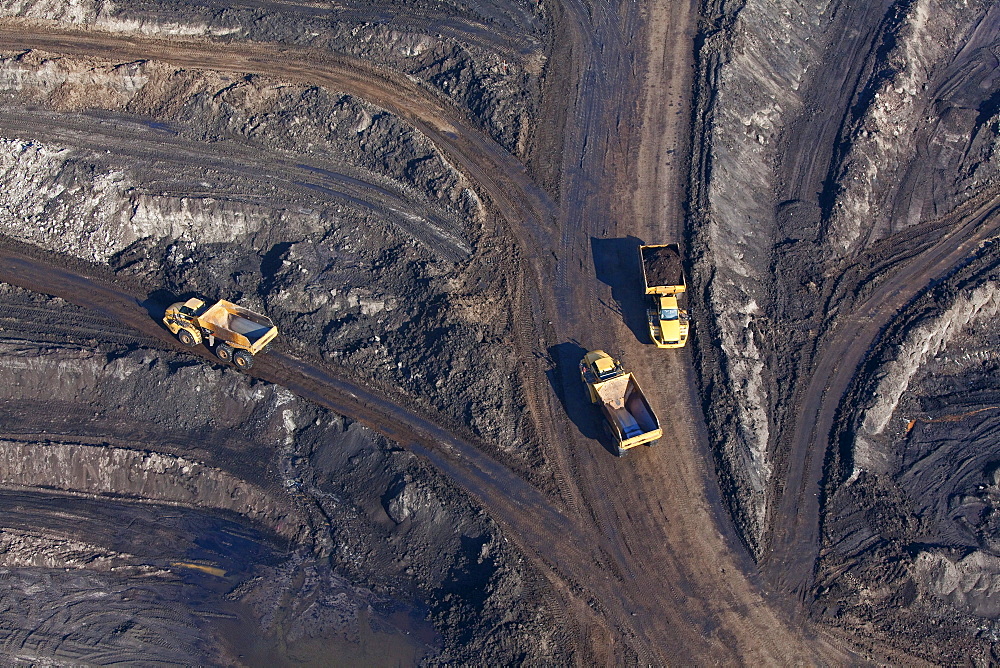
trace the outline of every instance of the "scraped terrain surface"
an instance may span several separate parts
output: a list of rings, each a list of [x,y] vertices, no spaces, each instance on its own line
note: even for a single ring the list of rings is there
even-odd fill
[[[520,0],[304,3],[264,0],[207,0],[203,3],[0,0],[0,591],[0,653],[14,662],[287,665],[802,663],[997,662],[1000,577],[1000,391],[997,387],[1000,86],[1000,11],[985,1],[930,0],[613,3]],[[182,348],[159,323],[166,305],[192,296],[233,301],[272,317],[282,334],[247,375],[220,363],[206,347]],[[617,459],[580,381],[577,363],[591,349],[606,349],[635,374],[665,430],[660,444]],[[665,285],[687,281],[693,336],[686,350],[657,350],[648,341],[639,244],[681,244],[656,273]]]
[[[716,434],[716,462],[743,540],[759,560],[773,586],[799,595],[814,618],[859,643],[873,637],[932,661],[995,661],[994,611],[987,603],[996,573],[990,528],[993,464],[998,454],[990,420],[995,419],[991,316],[996,312],[995,226],[997,105],[996,50],[1000,18],[992,3],[906,2],[749,3],[732,13],[719,9],[719,31],[702,47],[701,69],[707,81],[719,84],[697,116],[706,148],[694,185],[697,221],[689,231],[696,252],[695,283],[711,306],[700,369],[709,428]],[[768,196],[744,198],[748,189]]]

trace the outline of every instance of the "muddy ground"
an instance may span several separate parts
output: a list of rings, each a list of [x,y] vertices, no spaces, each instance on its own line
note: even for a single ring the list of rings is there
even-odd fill
[[[331,655],[357,664],[408,665],[423,661],[496,663],[558,655],[558,628],[534,581],[537,577],[488,518],[434,470],[364,426],[225,368],[163,352],[119,321],[11,287],[3,296],[4,415],[9,503],[21,511],[4,524],[7,597],[3,651],[20,659],[96,663],[157,659],[174,663],[321,664]],[[124,279],[147,287],[151,314],[174,299],[194,294],[232,299],[269,313],[282,328],[281,346],[320,358],[444,415],[526,471],[541,458],[524,421],[513,361],[484,351],[510,345],[510,278],[493,265],[502,246],[484,226],[487,215],[472,184],[422,135],[392,115],[348,94],[268,77],[186,70],[159,62],[70,57],[29,50],[4,54],[2,93],[5,97],[3,233],[50,251],[106,265]],[[350,7],[331,25],[328,12],[302,7],[155,5],[117,9],[101,2],[60,8],[20,3],[4,12],[63,27],[146,35],[221,35],[226,40],[267,41],[360,55],[413,75],[467,108],[474,123],[516,151],[538,95],[544,25],[530,9],[504,4],[471,17],[453,6],[403,8],[394,25],[352,22]],[[525,30],[499,51],[480,21],[514,20]],[[451,25],[427,35],[426,26],[446,14]],[[68,599],[65,616],[53,620],[44,612]],[[15,601],[38,589],[28,612]]]
[[[41,588],[52,595],[36,595],[29,613],[13,602],[6,608],[4,648],[15,655],[29,646],[36,656],[90,663],[144,660],[152,654],[174,663],[258,663],[269,660],[319,663],[331,647],[351,661],[410,664],[426,659],[468,662],[483,657],[505,662],[527,643],[543,650],[551,635],[544,604],[530,594],[531,579],[494,524],[421,460],[355,422],[312,406],[279,387],[254,380],[231,369],[148,348],[136,342],[113,343],[116,323],[57,300],[9,287],[4,292],[3,321],[3,486],[8,489],[3,564],[10,593]],[[46,605],[62,606],[63,597],[83,599],[57,620],[45,613]],[[269,637],[244,646],[257,624]],[[481,633],[486,623],[506,629],[500,638]],[[78,638],[74,629],[95,614],[100,617]],[[174,642],[181,628],[187,640]]]
[[[0,273],[0,501],[5,511],[0,537],[0,651],[18,662],[230,664],[553,664],[717,662],[995,662],[1000,578],[997,355],[997,142],[1000,120],[995,74],[1000,15],[989,3],[941,0],[616,4],[534,1],[300,4],[259,0],[115,4],[0,1]],[[235,300],[271,315],[282,332],[260,379],[171,346],[156,325],[167,303],[194,295]],[[574,372],[586,349],[611,346],[638,375],[666,426],[663,445],[614,460]],[[667,357],[647,346],[635,246],[673,241],[683,246],[694,334],[689,349]],[[87,295],[86,276],[115,288],[140,320]],[[346,391],[286,382],[294,368],[310,378],[351,379]]]
[[[995,48],[1000,17],[991,3],[912,2],[788,4],[759,2],[730,13],[721,8],[699,58],[707,88],[698,121],[712,149],[695,172],[696,222],[691,230],[696,283],[712,313],[698,339],[706,415],[715,435],[717,464],[745,542],[780,586],[795,587],[816,618],[854,635],[879,638],[933,662],[995,661],[994,613],[985,602],[993,586],[990,488],[997,451],[991,424],[996,385],[991,371],[996,270],[993,243],[969,247],[954,264],[924,275],[913,272],[960,227],[973,198],[991,199],[997,185]],[[814,414],[795,415],[814,396],[830,392],[837,356],[844,365],[853,354],[833,342],[851,340],[846,331],[864,324],[850,318],[872,304],[874,294],[883,300],[884,322],[860,351],[863,361],[846,394],[823,399],[836,410],[838,427],[811,450],[802,439]],[[817,498],[819,532],[789,529],[789,511],[802,503],[803,494]],[[803,550],[819,557],[814,573],[811,558],[789,566]],[[882,291],[892,276],[914,276]],[[744,199],[748,187],[770,196]],[[775,65],[763,71],[753,64],[765,60]],[[807,487],[802,471],[814,471]]]

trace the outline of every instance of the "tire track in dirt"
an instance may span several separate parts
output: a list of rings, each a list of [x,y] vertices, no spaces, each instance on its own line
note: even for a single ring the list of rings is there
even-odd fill
[[[48,112],[8,106],[0,120],[0,135],[45,141],[91,151],[99,161],[107,152],[156,165],[169,165],[181,171],[195,169],[216,175],[220,173],[248,178],[284,192],[282,202],[333,198],[381,214],[428,249],[451,262],[468,260],[472,250],[465,238],[465,224],[454,215],[428,202],[416,200],[402,192],[393,192],[390,185],[347,165],[330,162],[305,162],[300,158],[257,147],[234,139],[206,144],[187,140],[170,131],[145,124],[134,118],[108,114],[94,115]]]
[[[68,314],[62,311],[38,306],[15,306],[0,302],[0,340],[18,340],[59,344],[68,341],[98,341],[127,346],[136,345],[151,345],[156,342],[150,337],[137,335],[134,329],[121,325],[117,321],[96,316],[77,313]]]
[[[586,601],[611,623],[619,638],[636,638],[635,619],[628,614],[635,606],[635,590],[607,577],[607,570],[616,568],[614,559],[607,556],[618,551],[604,536],[593,535],[591,527],[577,523],[551,504],[550,500],[498,462],[481,452],[480,448],[447,431],[436,422],[337,375],[333,370],[325,369],[277,350],[257,359],[252,375],[286,388],[308,400],[356,420],[418,454],[474,497],[538,566],[557,580],[574,599]],[[159,341],[162,347],[189,352],[210,361],[216,360],[205,348],[186,349],[156,323],[135,294],[114,285],[113,280],[95,278],[0,245],[0,280],[34,291],[56,296],[116,319]],[[655,638],[644,633],[639,636],[642,645],[655,646]]]
[[[827,449],[838,407],[858,369],[884,329],[907,304],[929,287],[932,281],[945,276],[1000,229],[1000,194],[991,192],[974,199],[944,218],[953,221],[951,228],[937,244],[910,259],[882,284],[849,316],[843,316],[817,355],[810,384],[797,402],[794,437],[790,445],[785,486],[777,500],[771,504],[773,516],[767,550],[761,564],[766,576],[780,591],[792,593],[802,602],[808,598],[819,547],[820,488]],[[908,242],[902,238],[899,243],[905,246]]]
[[[425,88],[414,78],[361,60],[306,48],[260,43],[249,44],[219,43],[207,40],[161,40],[128,35],[68,31],[10,19],[0,21],[0,50],[39,50],[59,54],[96,57],[103,59],[156,60],[180,67],[234,73],[268,75],[281,80],[317,86],[358,96],[402,118],[429,138],[475,183],[484,189],[518,238],[529,257],[539,248],[549,247],[546,241],[552,227],[553,203],[529,176],[523,164],[473,126],[469,120],[446,100]]]

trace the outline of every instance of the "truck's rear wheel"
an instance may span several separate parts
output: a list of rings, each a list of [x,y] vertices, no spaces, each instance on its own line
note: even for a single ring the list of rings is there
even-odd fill
[[[186,346],[194,346],[198,344],[196,337],[189,330],[185,329],[180,329],[177,334],[177,337],[180,343]]]
[[[245,371],[250,369],[253,364],[253,356],[249,352],[242,350],[234,352],[233,359],[235,366]]]
[[[602,427],[605,435],[609,440],[610,449],[615,453],[616,456],[620,457],[624,455],[625,451],[621,446],[615,432],[607,422],[602,420]]]
[[[215,351],[218,358],[224,362],[231,362],[234,355],[234,349],[229,345],[225,343],[221,343],[216,346]]]

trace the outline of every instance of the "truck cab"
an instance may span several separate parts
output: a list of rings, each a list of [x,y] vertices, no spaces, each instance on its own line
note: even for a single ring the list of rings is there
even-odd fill
[[[620,363],[616,360],[602,351],[594,351],[587,354],[581,363],[581,375],[584,382],[589,387],[591,403],[597,403],[600,399],[595,387],[599,383],[608,381],[625,373]]]
[[[666,348],[680,348],[685,346],[689,331],[689,319],[686,311],[679,308],[677,297],[673,295],[659,295],[657,308],[648,310],[649,319],[650,335],[653,342],[657,347]]]
[[[174,326],[185,325],[193,326],[197,319],[207,308],[206,304],[202,299],[192,298],[184,302],[180,302],[173,304],[166,309],[164,321],[171,329],[175,333]]]

